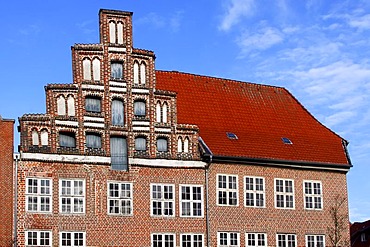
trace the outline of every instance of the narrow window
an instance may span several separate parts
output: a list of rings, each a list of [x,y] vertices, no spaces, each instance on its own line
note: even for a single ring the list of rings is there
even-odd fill
[[[151,184],[151,215],[154,216],[174,216],[175,202],[174,193],[175,195],[174,189],[174,185],[172,184]]]
[[[91,80],[91,61],[87,58],[86,57],[83,61],[83,79],[86,80]]]
[[[182,138],[180,137],[179,136],[178,141],[177,146],[178,144],[177,148],[178,152],[182,152],[183,151],[182,146]]]
[[[100,81],[100,60],[98,58],[94,58],[96,59],[93,59],[93,77],[94,81]]]
[[[124,106],[123,101],[119,100],[113,100],[112,103],[112,124],[118,126],[124,126]]]
[[[57,111],[58,115],[65,115],[66,113],[65,99],[62,95],[58,97],[57,100]]]
[[[112,21],[113,22],[109,22],[109,37],[110,43],[116,43],[116,24]]]
[[[189,139],[186,137],[184,141],[184,151],[183,149],[184,153],[188,153],[189,151]]]
[[[59,182],[59,212],[67,214],[80,214],[85,212],[85,181],[81,180],[61,179]]]
[[[132,185],[131,183],[123,182],[109,182],[108,185],[108,214],[115,215],[132,215],[133,209],[133,200]]]
[[[48,146],[48,131],[45,129],[44,128],[41,132],[41,145],[44,146]]]
[[[76,140],[75,133],[71,132],[60,132],[59,135],[59,143],[60,147],[68,147],[72,148],[76,147]]]
[[[140,84],[145,85],[146,81],[146,67],[144,63],[141,63],[140,68]]]
[[[161,121],[161,106],[160,102],[157,102],[156,107],[156,122],[160,123]]]
[[[127,170],[128,168],[127,155],[127,143],[126,138],[122,137],[111,137],[110,140],[111,163],[111,168],[114,170]]]
[[[158,138],[157,141],[157,151],[160,152],[167,152],[168,150],[168,142],[166,138]]]
[[[134,84],[139,84],[139,66],[138,62],[135,61],[134,66]]]
[[[163,123],[167,123],[167,107],[168,109],[167,104],[165,101],[162,108],[162,121]]]
[[[123,63],[117,62],[112,62],[111,65],[111,78],[114,79],[123,79]]]
[[[96,97],[89,97],[89,96],[85,98],[85,108],[87,112],[100,113],[101,111],[101,99]]]
[[[144,137],[136,137],[135,140],[135,150],[140,151],[145,151],[146,149],[146,138]]]
[[[117,34],[118,44],[123,44],[123,24],[122,22],[118,22],[117,27]]]
[[[32,133],[32,145],[34,146],[38,146],[39,144],[39,135],[37,130],[33,130]]]
[[[137,116],[145,116],[146,114],[146,106],[144,101],[135,101],[134,104],[134,115]]]
[[[101,148],[102,146],[101,139],[101,135],[94,133],[87,133],[86,136],[86,147],[91,148]]]
[[[68,116],[75,116],[75,103],[74,99],[72,95],[69,95],[67,100],[68,112]]]

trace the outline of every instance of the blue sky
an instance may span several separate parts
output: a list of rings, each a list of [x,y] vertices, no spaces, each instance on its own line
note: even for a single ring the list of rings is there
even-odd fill
[[[134,11],[133,21],[134,47],[155,51],[156,57],[156,69],[173,70],[285,87],[321,122],[350,142],[349,151],[354,166],[348,174],[350,217],[351,222],[370,219],[370,163],[370,5],[370,1],[332,0],[208,0],[190,1],[114,0],[48,1],[42,0],[24,1],[14,0],[1,4],[0,25],[1,29],[0,50],[1,83],[0,100],[0,113],[3,117],[16,119],[24,113],[45,113],[45,103],[44,86],[49,83],[70,83],[72,79],[71,56],[70,47],[76,43],[99,43],[98,14],[99,8]],[[14,143],[19,144],[18,132]]]

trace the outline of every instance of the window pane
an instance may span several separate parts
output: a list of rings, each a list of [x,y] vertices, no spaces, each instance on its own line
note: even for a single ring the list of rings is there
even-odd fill
[[[135,102],[134,103],[134,115],[137,116],[145,116],[146,114],[146,109],[145,102],[141,101],[137,101]]]
[[[96,134],[86,134],[86,146],[89,148],[100,148],[102,147],[101,142],[101,136]]]
[[[126,170],[128,169],[127,162],[127,143],[125,138],[121,137],[112,137],[110,138],[111,158],[111,164],[112,169],[117,170]]]
[[[112,103],[112,124],[114,125],[123,126],[124,124],[124,105],[122,101],[120,100],[113,100]]]
[[[121,63],[111,63],[111,78],[116,79],[123,79],[123,64]]]
[[[98,98],[96,98],[86,97],[85,102],[85,108],[87,112],[101,112],[101,100]]]
[[[142,137],[139,137],[135,138],[135,149],[138,151],[145,151],[146,149],[146,139]]]
[[[74,133],[70,133],[64,132],[66,133],[60,133],[59,136],[59,143],[61,147],[76,147],[76,142],[75,135]]]
[[[167,144],[167,139],[163,138],[158,138],[157,141],[157,148],[158,152],[166,152],[168,151]]]

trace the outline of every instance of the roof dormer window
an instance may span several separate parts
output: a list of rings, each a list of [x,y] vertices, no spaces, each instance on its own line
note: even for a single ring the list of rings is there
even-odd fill
[[[232,140],[237,140],[238,139],[237,135],[231,132],[226,132],[227,137]]]
[[[284,144],[293,144],[291,140],[289,138],[285,137],[283,137],[282,140]]]

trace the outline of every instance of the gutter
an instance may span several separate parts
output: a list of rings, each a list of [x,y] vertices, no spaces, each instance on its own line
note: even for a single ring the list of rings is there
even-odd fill
[[[15,173],[13,177],[14,179],[14,202],[13,221],[13,238],[14,236],[13,242],[13,246],[16,247],[17,247],[17,222],[18,224],[17,216],[17,212],[18,194],[18,160],[20,160],[20,154],[14,154],[13,156],[15,168],[14,169],[14,173]]]

